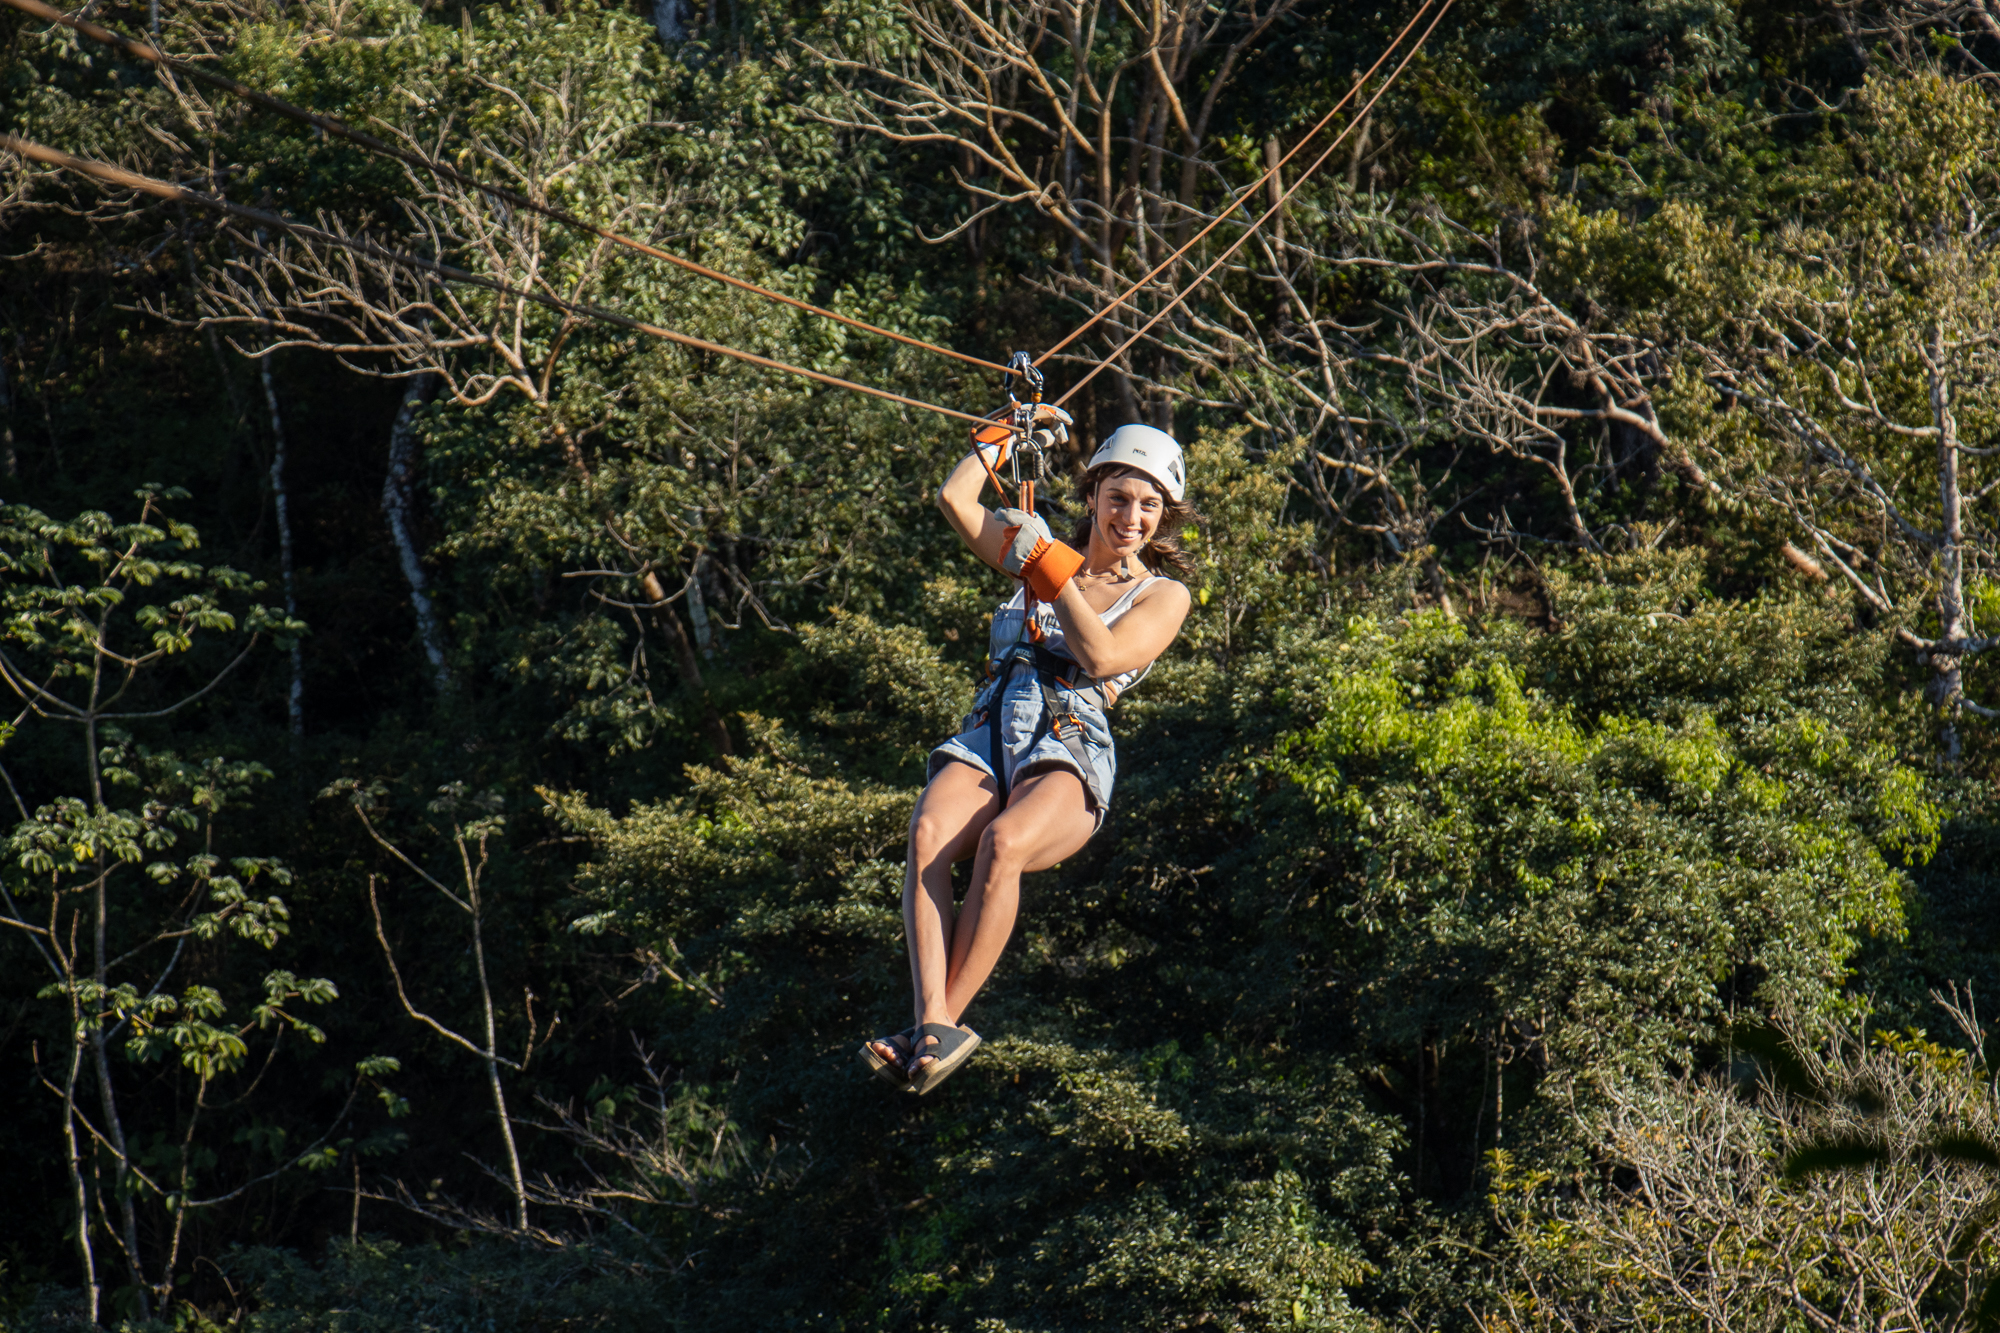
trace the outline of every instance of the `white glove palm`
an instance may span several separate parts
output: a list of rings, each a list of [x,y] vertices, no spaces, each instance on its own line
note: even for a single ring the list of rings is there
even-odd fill
[[[1017,578],[1024,577],[1023,571],[1054,539],[1052,532],[1039,515],[1016,508],[1003,508],[995,513],[1007,536],[1007,543],[1002,549],[1001,562],[1006,573]]]
[[[1063,409],[1049,404],[1037,405],[1033,433],[1037,443],[1046,449],[1068,444],[1070,437],[1069,428],[1073,423],[1073,416]]]

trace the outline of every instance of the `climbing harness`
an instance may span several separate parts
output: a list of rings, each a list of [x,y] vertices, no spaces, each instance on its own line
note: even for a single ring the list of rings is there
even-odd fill
[[[1022,579],[1023,612],[1020,632],[1013,644],[989,663],[984,718],[989,754],[1003,804],[1009,793],[1003,731],[1008,693],[1015,673],[1024,669],[1033,672],[1040,698],[1039,718],[1023,749],[1027,754],[1051,734],[1064,746],[1086,782],[1094,767],[1084,744],[1085,726],[1075,704],[1062,697],[1097,684],[1079,664],[1048,649],[1037,611],[1038,599],[1030,581]],[[989,415],[991,423],[973,430],[974,445],[1005,504],[1008,491],[980,446],[1004,444],[1018,509],[1034,517],[1036,485],[1050,477],[1049,453],[1056,441],[1055,431],[1038,427],[1038,412],[1043,404],[1046,379],[1026,351],[1014,351],[1009,360],[1006,405]]]
[[[1020,509],[1031,515],[1035,513],[1035,484],[1047,476],[1047,453],[1035,428],[1037,411],[1043,399],[1044,377],[1026,352],[1014,351],[1009,362],[1008,393],[1012,439],[1010,461]],[[1035,596],[1031,586],[1027,592],[1027,614],[1023,620],[1024,635],[1038,643],[1043,634],[1034,615]],[[1021,390],[1025,386],[1028,401],[1022,401]]]
[[[1037,642],[1018,640],[1000,660],[989,663],[990,686],[985,711],[989,755],[1002,806],[1008,800],[1010,784],[1006,771],[1003,727],[1008,689],[1015,671],[1024,667],[1034,672],[1041,697],[1040,719],[1022,750],[1030,754],[1044,737],[1052,735],[1066,748],[1085,782],[1093,771],[1091,759],[1083,743],[1084,724],[1073,703],[1065,703],[1060,691],[1078,692],[1079,682],[1094,688],[1096,681],[1085,674],[1079,664],[1055,654]],[[1024,625],[1032,619],[1024,616]]]

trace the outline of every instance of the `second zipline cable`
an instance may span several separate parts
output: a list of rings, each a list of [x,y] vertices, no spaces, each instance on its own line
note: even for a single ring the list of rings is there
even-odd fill
[[[1343,97],[1319,119],[1293,147],[1246,186],[1239,198],[1251,195],[1277,174],[1322,131],[1386,61],[1435,0],[1423,0],[1411,18],[1389,43],[1368,70],[1358,76]],[[1173,266],[1220,225],[1232,210],[1223,209],[1191,238],[1107,304],[1092,314],[1081,324],[1035,359],[1035,365],[1042,365],[1114,311],[1142,292],[1149,283]],[[1344,129],[1333,145],[1337,145],[1348,131]],[[1304,175],[1310,175],[1313,168],[1309,167]],[[0,0],[6,4],[17,0]]]
[[[365,240],[340,236],[283,216],[254,209],[101,162],[79,157],[0,131],[0,148],[108,184],[137,191],[171,202],[189,204],[385,261],[434,274],[449,281],[466,283],[555,310],[611,324],[685,346],[967,422],[984,424],[985,418],[719,344],[659,326],[605,308],[522,289],[449,265],[396,251]]]
[[[1253,222],[1208,266],[1128,338],[1067,389],[1057,402],[1059,407],[1116,360],[1182,303],[1225,263],[1243,244],[1277,213],[1329,157],[1359,122],[1389,89],[1452,5],[1453,0],[1444,0],[1424,32],[1361,110],[1321,153],[1261,216]],[[1225,210],[1218,214],[1217,222],[1230,214]]]
[[[1007,367],[869,323],[761,286],[621,234],[509,189],[482,181],[451,165],[390,143],[338,119],[297,106],[215,71],[167,55],[149,44],[126,37],[88,21],[68,16],[39,0],[0,0],[21,13],[66,27],[86,37],[167,70],[223,90],[254,105],[353,143],[369,152],[386,156],[609,242],[776,303],[783,304],[883,338],[993,372],[1006,373]]]

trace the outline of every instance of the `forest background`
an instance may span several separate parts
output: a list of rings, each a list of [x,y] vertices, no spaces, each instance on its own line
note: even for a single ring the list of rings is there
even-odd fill
[[[1056,391],[1130,341],[1074,401],[1082,442],[1138,418],[1190,442],[1197,605],[1176,649],[1118,711],[1118,802],[1084,854],[1030,881],[1010,957],[968,1020],[987,1040],[969,1068],[921,1102],[865,1077],[852,1048],[904,1021],[899,853],[927,751],[966,711],[1001,580],[959,551],[930,505],[963,424],[736,363],[384,257],[389,250],[975,413],[1000,401],[997,376],[719,286],[8,11],[0,117],[14,134],[317,225],[308,235],[115,191],[10,155],[0,198],[0,570],[6,602],[4,1049],[0,1322],[196,1329],[1967,1328],[1999,1322],[2000,1113],[1978,1005],[2000,991],[2000,838],[1986,630],[1998,621],[2000,13],[1980,0],[1463,0],[1416,14],[1429,38],[1391,84],[1408,12],[1293,0],[659,0],[655,7],[377,0],[158,0],[89,16],[468,173],[784,292],[991,361],[1046,349],[1120,292],[1131,302],[1047,364]],[[1324,135],[1307,130],[1386,51],[1383,69]],[[1141,279],[1212,220],[1187,259]]]

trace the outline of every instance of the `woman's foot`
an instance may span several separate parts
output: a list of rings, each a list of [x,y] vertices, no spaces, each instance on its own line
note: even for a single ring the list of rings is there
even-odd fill
[[[858,1053],[861,1062],[877,1077],[899,1088],[907,1090],[909,1086],[908,1061],[909,1053],[917,1032],[914,1027],[898,1034],[875,1039],[865,1043]]]
[[[928,1019],[896,1036],[906,1042],[910,1049],[904,1060],[904,1068],[913,1079],[920,1069],[927,1068],[936,1062],[939,1039],[936,1035],[924,1034],[923,1028],[935,1025],[955,1027],[948,1019]]]
[[[909,1063],[910,1087],[919,1094],[926,1092],[961,1066],[982,1041],[971,1029],[944,1022],[926,1022],[917,1029],[915,1056]]]
[[[891,1063],[906,1070],[912,1042],[917,1030],[913,1027],[900,1033],[873,1039],[866,1044],[884,1063]]]

